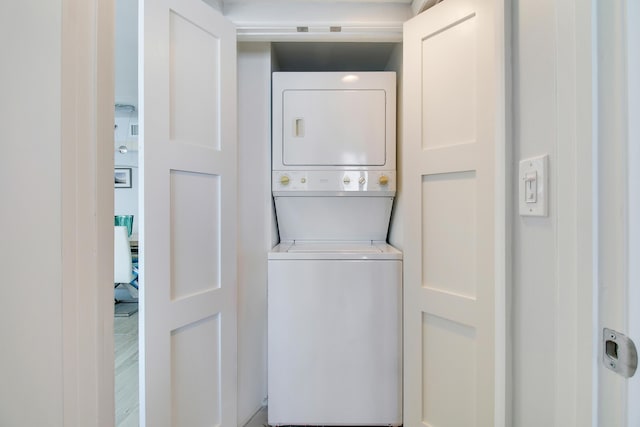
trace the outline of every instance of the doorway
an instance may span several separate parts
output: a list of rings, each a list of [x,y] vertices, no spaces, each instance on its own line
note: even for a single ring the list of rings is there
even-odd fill
[[[114,311],[115,427],[139,426],[139,304],[137,284],[138,240],[138,232],[141,227],[142,217],[139,213],[140,187],[138,142],[138,0],[115,0],[115,66],[114,157],[114,174],[121,174],[124,182],[115,184],[114,193],[114,212],[117,224],[120,217],[130,217],[128,232],[129,247],[119,248],[116,241],[116,252],[130,250],[132,275],[126,279],[136,277],[129,283],[118,284],[114,289]]]
[[[178,174],[174,176],[175,182],[175,184],[180,187],[177,189],[191,189],[192,187],[188,181],[189,179],[194,180],[190,178],[196,178],[200,176],[198,175]],[[187,339],[192,339],[188,336],[186,336],[192,330],[180,327],[178,331],[179,334],[185,334]],[[147,256],[148,254],[150,259],[151,258],[150,253],[153,248],[154,250],[154,248],[150,243],[148,247],[149,248],[149,252],[147,252]],[[169,370],[157,370],[157,369],[153,371],[155,372],[161,372],[163,376]],[[156,183],[159,181],[157,180],[151,180],[151,179],[146,181],[147,185],[149,183]],[[179,224],[184,225],[188,225],[190,221],[180,221]],[[153,229],[163,231],[159,229],[167,230],[167,227],[162,228],[163,227],[157,227]],[[206,326],[209,324],[205,322],[206,323],[200,323],[195,326]],[[152,220],[150,216],[146,225],[150,225],[151,220]],[[179,23],[176,25],[181,25],[185,23],[181,21],[175,21]],[[162,311],[163,315],[163,321],[166,316],[164,311],[160,310],[157,311]],[[151,237],[151,236],[155,237],[152,233],[148,233],[147,237]],[[154,322],[148,321],[147,325],[151,325],[155,323],[152,323]],[[150,145],[145,148],[150,149],[152,149],[151,145]],[[212,354],[217,349],[211,349]],[[159,85],[159,87],[166,87],[166,85]],[[146,274],[145,278],[150,278],[150,276]],[[181,234],[187,236],[192,236],[189,234]],[[238,228],[242,229],[242,224],[238,224],[241,226]],[[168,303],[167,306],[168,308],[172,308],[171,307]],[[188,394],[182,393],[179,394],[183,395],[183,396]],[[161,405],[167,407],[171,407],[168,405]],[[150,194],[154,193],[151,191],[149,191],[149,195]],[[178,345],[182,343],[176,341]],[[190,260],[190,265],[194,265],[193,264]],[[229,252],[234,252],[233,250],[233,246],[230,247],[232,247],[232,251]],[[162,123],[166,123],[165,119]],[[153,288],[149,287],[149,291]],[[244,301],[240,301],[241,305]],[[185,314],[188,310],[184,310]],[[150,106],[146,103],[145,104],[146,106]],[[184,302],[181,299],[180,303]],[[175,307],[179,304],[174,304]],[[194,338],[193,342],[197,341]],[[159,148],[157,147],[152,147],[157,149]],[[174,327],[171,325],[169,325],[169,327]],[[217,328],[216,324],[213,326]],[[149,69],[146,66],[145,69]],[[190,232],[192,230],[186,230]],[[188,257],[183,258],[186,260],[187,258]],[[168,274],[164,276],[168,277]],[[152,354],[154,353],[152,352],[148,352]],[[155,305],[155,300],[154,302],[154,307]],[[177,329],[171,329],[173,330],[171,331],[175,330]],[[188,105],[190,104],[186,104],[184,105]],[[161,154],[165,154],[167,153],[163,153]],[[185,190],[185,194],[187,193]],[[187,239],[185,238],[185,240],[189,240]],[[213,327],[210,329],[214,329]],[[168,346],[164,346],[165,348]],[[149,243],[148,241],[145,242]],[[148,139],[151,140],[151,138]],[[235,164],[235,162],[232,163]],[[198,254],[197,251],[196,254]],[[155,389],[152,390],[155,391]],[[150,135],[145,135],[148,136]],[[159,224],[162,225],[164,224]],[[187,403],[189,402],[184,402]]]

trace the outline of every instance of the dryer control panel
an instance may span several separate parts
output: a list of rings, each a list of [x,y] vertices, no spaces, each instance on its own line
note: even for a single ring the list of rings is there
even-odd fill
[[[377,170],[373,171],[351,170],[343,171],[274,171],[272,175],[272,189],[275,196],[280,193],[292,195],[293,192],[315,193],[320,192],[333,193],[347,193],[351,196],[362,195],[375,196],[394,196],[396,189],[396,170]]]

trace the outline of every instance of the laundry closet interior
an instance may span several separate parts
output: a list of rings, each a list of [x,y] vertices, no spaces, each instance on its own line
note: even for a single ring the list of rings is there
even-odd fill
[[[267,253],[280,242],[272,189],[272,73],[307,72],[394,72],[396,79],[396,124],[395,128],[397,152],[394,168],[400,176],[401,141],[399,137],[400,121],[398,105],[401,98],[401,86],[402,44],[394,42],[240,42],[238,44],[238,191],[239,205],[238,288],[238,405],[239,421],[243,421],[257,409],[267,394]],[[384,240],[401,249],[401,228],[396,213],[401,203],[400,182],[396,188],[388,234]]]

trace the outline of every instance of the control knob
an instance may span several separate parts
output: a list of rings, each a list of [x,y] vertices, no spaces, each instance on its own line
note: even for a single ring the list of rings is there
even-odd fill
[[[288,185],[290,181],[290,178],[286,175],[282,175],[280,179],[280,183],[283,185]]]
[[[383,175],[379,177],[379,184],[385,186],[383,185],[387,185],[389,180],[387,176]]]

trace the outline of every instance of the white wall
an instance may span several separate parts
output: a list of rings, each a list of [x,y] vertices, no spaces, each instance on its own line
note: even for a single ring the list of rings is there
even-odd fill
[[[592,319],[591,201],[591,93],[591,47],[589,6],[583,2],[563,0],[542,0],[535,2],[517,0],[512,3],[513,95],[513,216],[511,312],[512,354],[512,398],[513,426],[523,427],[544,425],[556,427],[590,425],[592,416],[591,396],[593,357],[591,343]],[[549,217],[521,217],[518,213],[518,190],[517,173],[519,160],[549,153]]]
[[[274,244],[274,233],[271,194],[271,123],[270,118],[271,90],[271,43],[238,43],[238,111],[242,113],[238,115],[238,185],[239,189],[238,248],[238,421],[241,426],[260,408],[267,395],[267,304],[266,300],[267,286],[267,253]]]
[[[556,304],[556,289],[558,285],[556,275],[556,230],[557,206],[555,202],[557,185],[556,128],[556,37],[554,0],[541,0],[536,2],[514,1],[513,73],[514,121],[514,171],[517,171],[518,159],[549,153],[549,217],[519,217],[518,212],[518,185],[514,185],[513,256],[512,323],[513,337],[513,423],[517,427],[555,426],[556,384],[555,362],[557,321]]]
[[[0,247],[4,304],[0,314],[0,341],[2,345],[0,372],[0,423],[3,427],[46,426],[63,426],[62,320],[61,221],[61,66],[62,0],[27,0],[4,6],[0,19],[0,34],[3,46],[2,51],[0,117],[4,118],[0,131],[3,150],[0,160],[0,175],[2,202],[0,221],[3,225]]]

